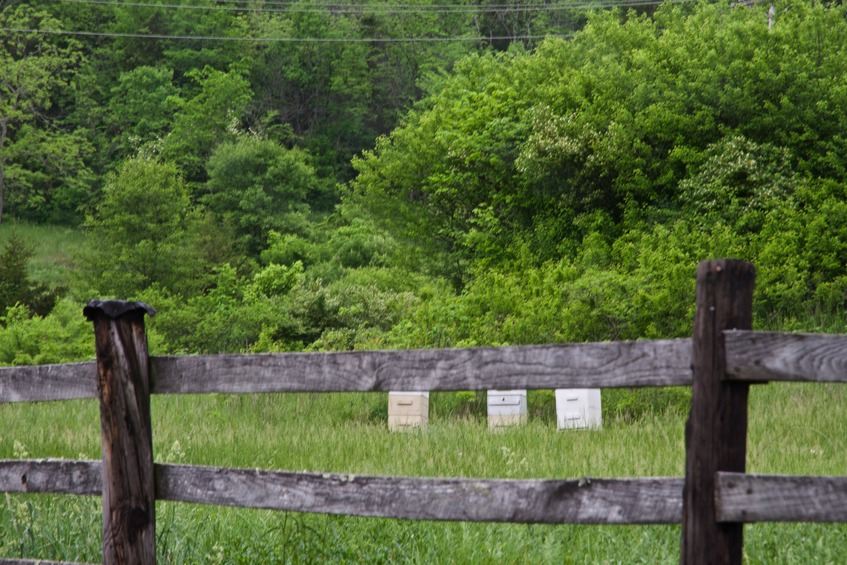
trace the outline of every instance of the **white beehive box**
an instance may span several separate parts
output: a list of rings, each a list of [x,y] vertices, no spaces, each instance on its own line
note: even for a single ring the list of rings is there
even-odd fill
[[[393,392],[389,392],[388,405],[388,424],[389,430],[403,430],[418,427],[425,428],[428,423],[429,392]]]
[[[559,389],[555,391],[556,397],[557,419],[558,429],[573,429],[600,428],[602,423],[601,412],[601,389]]]
[[[527,422],[527,395],[526,390],[489,390],[487,396],[487,403],[488,421],[489,429],[511,426],[521,424]]]

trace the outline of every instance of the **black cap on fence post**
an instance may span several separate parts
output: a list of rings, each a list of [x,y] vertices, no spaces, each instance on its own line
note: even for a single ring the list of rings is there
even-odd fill
[[[91,300],[83,310],[84,316],[94,324],[101,420],[103,495],[103,564],[151,565],[155,562],[155,498],[147,341],[144,326],[144,314],[154,315],[155,311],[142,302],[105,301]]]

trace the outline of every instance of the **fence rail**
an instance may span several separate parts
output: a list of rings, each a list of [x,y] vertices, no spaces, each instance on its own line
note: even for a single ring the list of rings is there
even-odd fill
[[[541,480],[431,478],[292,472],[167,464],[154,464],[156,498],[162,500],[249,508],[422,520],[455,520],[477,522],[602,524],[679,524],[682,510],[682,478],[662,478]],[[18,460],[0,462],[0,490],[15,492],[96,495],[102,491],[101,461]]]
[[[104,496],[104,563],[152,563],[155,552],[153,536],[155,500],[391,518],[531,523],[611,524],[683,524],[681,563],[740,563],[743,523],[765,521],[847,522],[847,477],[766,476],[745,474],[747,390],[750,384],[774,380],[847,382],[847,336],[751,332],[753,266],[739,261],[705,261],[698,270],[697,314],[693,339],[464,349],[291,354],[147,357],[143,325],[145,306],[132,303],[91,303],[85,312],[95,323],[98,362],[0,369],[0,403],[100,397],[104,461],[36,460],[0,460],[0,491]],[[693,385],[691,413],[686,431],[686,477],[674,478],[531,480],[396,477],[294,472],[152,463],[149,394],[193,393],[340,392],[406,390],[450,390],[592,388]],[[117,492],[112,476],[137,476],[136,493]],[[129,504],[132,520],[121,521]]]
[[[149,357],[151,394],[210,393],[362,392],[401,390],[449,391],[454,390],[655,387],[691,386],[691,338],[666,340],[431,350],[342,352],[328,353],[160,356]],[[724,334],[727,362],[725,379],[743,381],[847,382],[847,336],[727,330]],[[0,367],[0,403],[46,401],[97,398],[95,362],[34,366]]]
[[[770,381],[847,382],[847,335],[800,334],[742,331],[729,331],[724,334],[726,345],[727,373],[726,378],[738,381]]]
[[[429,350],[223,355],[155,356],[149,357],[151,394],[214,393],[353,392],[404,390],[440,391],[451,390],[594,388],[665,386],[691,386],[691,339],[668,340]],[[0,402],[16,402],[97,398],[95,362],[74,364],[0,368]]]

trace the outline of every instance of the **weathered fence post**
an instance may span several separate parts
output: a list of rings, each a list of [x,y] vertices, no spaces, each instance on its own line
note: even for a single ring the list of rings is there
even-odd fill
[[[748,384],[723,381],[726,370],[723,331],[731,329],[752,329],[752,305],[755,271],[751,263],[735,260],[716,260],[700,263],[697,273],[696,308],[692,354],[693,384],[691,409],[686,428],[686,472],[683,500],[683,516],[680,563],[685,564],[741,564],[743,533],[743,523],[716,523],[715,491],[717,471],[745,472],[746,453]]]
[[[155,563],[155,502],[147,342],[144,327],[144,314],[155,312],[144,303],[113,301],[91,301],[84,310],[85,316],[94,323],[101,419],[103,494],[103,564],[150,565]]]

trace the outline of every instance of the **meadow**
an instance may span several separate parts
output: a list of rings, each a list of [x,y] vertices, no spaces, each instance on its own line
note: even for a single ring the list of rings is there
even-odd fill
[[[602,430],[557,432],[551,411],[535,410],[527,425],[491,434],[479,409],[458,404],[456,394],[433,394],[429,429],[407,433],[389,433],[382,417],[387,395],[375,394],[331,394],[163,396],[152,398],[154,458],[162,462],[386,475],[527,478],[682,476],[684,464],[684,414],[677,410],[641,414],[637,419],[605,418]],[[162,502],[157,504],[157,546],[161,563],[294,563],[331,562],[362,563],[678,563],[680,529],[676,526],[564,526],[420,522],[249,510]],[[847,475],[847,389],[838,385],[772,384],[754,387],[751,395],[747,471],[766,473]],[[99,562],[101,511],[99,498],[37,495],[7,495],[0,509],[0,556]],[[29,457],[99,458],[99,414],[94,400],[56,403],[0,405],[0,458]],[[745,558],[747,563],[847,563],[847,524],[756,524],[745,526]],[[536,392],[533,399],[543,404],[548,395]]]
[[[84,233],[76,228],[57,226],[45,226],[11,220],[7,220],[0,227],[0,245],[5,245],[14,234],[32,250],[32,257],[28,264],[30,277],[33,282],[46,284],[50,288],[71,286],[76,256],[84,245]]]

